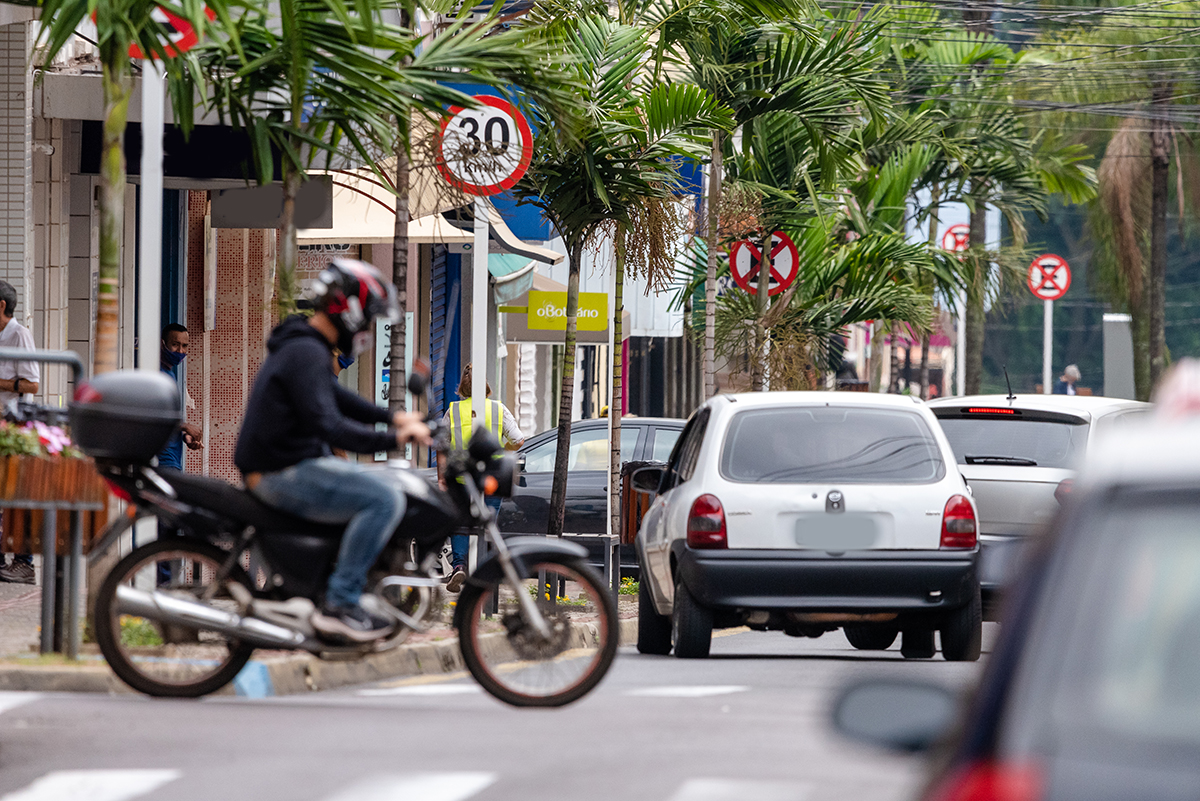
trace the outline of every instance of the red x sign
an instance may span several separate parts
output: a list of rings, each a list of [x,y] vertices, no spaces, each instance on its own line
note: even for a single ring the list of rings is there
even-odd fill
[[[164,28],[169,41],[164,49],[167,58],[173,58],[186,52],[198,43],[199,38],[192,24],[188,20],[158,6],[151,12],[151,20]],[[139,60],[147,57],[137,44],[131,44],[129,51],[130,57]],[[205,14],[210,21],[216,19],[216,12],[206,7]]]
[[[1071,273],[1067,262],[1059,256],[1052,254],[1043,254],[1033,260],[1030,266],[1027,282],[1031,292],[1039,299],[1051,301],[1061,298],[1069,288],[1071,281]]]
[[[768,295],[773,296],[782,292],[793,283],[797,275],[799,256],[797,247],[787,234],[781,231],[777,231],[772,234]],[[752,295],[757,293],[759,272],[761,260],[761,252],[754,242],[747,240],[735,242],[730,252],[730,268],[731,274],[737,284]]]
[[[961,252],[966,251],[969,247],[970,229],[968,225],[964,224],[955,224],[946,231],[942,238],[942,249],[953,252]]]

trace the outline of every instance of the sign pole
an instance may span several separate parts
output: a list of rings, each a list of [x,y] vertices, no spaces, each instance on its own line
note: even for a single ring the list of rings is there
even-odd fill
[[[1052,371],[1053,316],[1053,309],[1054,301],[1045,299],[1044,304],[1043,368],[1043,394],[1047,395],[1052,394],[1052,387],[1051,383]]]
[[[155,373],[160,370],[158,349],[152,346],[160,340],[162,273],[161,255],[164,114],[164,71],[153,59],[143,59],[142,64],[142,131],[140,227],[139,248],[138,348],[137,368]]]
[[[477,197],[474,206],[474,226],[471,327],[472,397],[472,411],[474,415],[472,430],[484,424],[488,357],[486,351],[487,343],[488,241],[489,237],[488,202],[484,197]]]

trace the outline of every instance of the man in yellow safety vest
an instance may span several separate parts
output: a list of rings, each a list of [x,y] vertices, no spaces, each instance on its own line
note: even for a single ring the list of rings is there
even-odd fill
[[[473,413],[471,397],[472,368],[469,363],[464,369],[457,392],[460,400],[450,404],[443,419],[450,432],[450,446],[453,451],[465,451],[473,429]],[[517,450],[523,445],[524,438],[511,411],[500,402],[488,399],[484,404],[484,428],[492,432],[507,450]],[[469,539],[468,535],[452,535],[451,540],[451,570],[446,589],[453,594],[460,591],[466,579],[466,567]],[[443,483],[445,455],[439,452],[437,457],[439,483]],[[494,510],[498,510],[501,502],[499,497],[489,496],[485,502]],[[489,399],[492,391],[490,385],[486,385]]]

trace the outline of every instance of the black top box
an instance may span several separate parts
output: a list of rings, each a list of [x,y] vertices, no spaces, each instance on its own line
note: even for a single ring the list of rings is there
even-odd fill
[[[75,401],[70,404],[69,417],[73,441],[80,450],[96,459],[130,462],[146,464],[161,452],[184,419],[178,385],[168,376],[160,372],[123,370],[97,375],[77,392]]]

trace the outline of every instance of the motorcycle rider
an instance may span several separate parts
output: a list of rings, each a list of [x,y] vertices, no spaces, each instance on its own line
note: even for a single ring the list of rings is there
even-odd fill
[[[254,382],[233,458],[249,490],[269,505],[317,522],[346,525],[335,569],[329,580],[323,604],[313,615],[312,626],[327,639],[367,642],[390,633],[395,623],[363,608],[359,601],[369,571],[403,516],[407,502],[403,491],[384,473],[332,455],[333,447],[357,454],[396,449],[411,441],[429,443],[431,434],[419,414],[391,413],[338,385],[331,367],[334,348],[353,356],[369,341],[372,319],[385,316],[395,319],[399,312],[394,290],[373,266],[351,259],[335,259],[318,275],[311,288],[315,310],[311,317],[291,316],[274,329],[268,341],[268,355]],[[390,424],[386,431],[376,431],[376,423]]]

